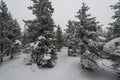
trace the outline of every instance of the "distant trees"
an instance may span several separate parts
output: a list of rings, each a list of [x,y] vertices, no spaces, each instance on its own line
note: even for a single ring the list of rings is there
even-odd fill
[[[32,56],[31,54],[32,61],[36,63],[39,67],[54,67],[55,63],[55,61],[57,58],[55,50],[55,46],[53,44],[55,36],[54,28],[55,26],[52,16],[52,14],[54,11],[54,9],[53,9],[50,1],[48,0],[30,0],[33,2],[33,6],[28,7],[28,9],[32,10],[34,16],[35,14],[36,18],[34,20],[30,20],[24,21],[28,27],[28,29],[27,30],[29,35],[28,36],[28,37],[31,43],[32,42],[36,42],[37,47],[32,51]]]
[[[67,25],[67,29],[65,30],[66,32],[66,39],[67,37],[66,41],[65,41],[68,47],[68,55],[71,56],[76,56],[78,45],[77,47],[79,40],[78,42],[77,31],[77,22],[69,20]]]
[[[19,25],[16,19],[13,19],[13,18],[10,12],[8,12],[8,9],[5,3],[5,2],[2,1],[4,0],[1,0],[0,7],[0,52],[2,55],[3,51],[4,51],[8,48],[12,47],[14,45],[15,47],[14,43],[16,43],[16,40],[20,40],[21,38],[21,31],[19,30],[21,30]]]
[[[72,46],[74,45],[69,44],[74,42],[71,40],[75,39],[76,30],[75,32],[76,29],[74,23],[76,22],[69,20],[67,25],[67,29],[65,30],[67,35],[67,41],[65,41],[69,43],[67,45],[70,46],[70,45]]]
[[[63,35],[62,30],[60,26],[60,25],[57,26],[56,35],[56,47],[59,52],[60,50],[63,46]]]

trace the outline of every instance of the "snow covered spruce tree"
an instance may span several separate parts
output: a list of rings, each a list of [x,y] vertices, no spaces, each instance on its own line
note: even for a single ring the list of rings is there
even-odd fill
[[[56,32],[56,47],[59,52],[60,50],[63,46],[63,36],[62,31],[60,26],[58,24]]]
[[[14,45],[14,50],[19,49],[15,47],[17,45],[18,39],[19,41],[21,37],[21,33],[19,23],[18,25],[17,20],[13,19],[12,16],[8,11],[8,9],[5,3],[6,2],[4,2],[1,0],[0,7],[0,52],[3,53],[6,49],[10,48],[8,49],[13,48]],[[13,54],[13,53],[14,52],[10,53]],[[12,55],[11,58],[13,57]]]
[[[109,24],[112,26],[108,29],[110,29],[112,33],[113,34],[112,39],[118,37],[120,37],[120,0],[119,1],[119,2],[114,5],[111,6],[111,7],[114,11],[115,14],[111,17],[114,19],[114,22]]]
[[[31,39],[31,42],[36,42],[34,49],[32,52],[31,59],[31,61],[37,64],[39,68],[40,67],[46,67],[50,68],[54,67],[55,63],[55,61],[57,58],[57,56],[55,50],[55,46],[53,44],[55,36],[54,28],[55,26],[53,21],[52,14],[54,11],[54,9],[53,9],[50,1],[48,0],[30,0],[33,2],[33,6],[28,7],[28,9],[32,10],[34,16],[35,14],[36,18],[33,20],[29,20],[25,21],[28,27],[29,38]]]
[[[83,3],[81,8],[77,13],[76,19],[77,18],[79,19],[78,26],[80,27],[77,27],[77,37],[79,37],[80,45],[77,46],[80,46],[81,51],[80,56],[80,61],[82,68],[88,69],[89,70],[94,71],[94,70],[99,68],[96,61],[98,59],[99,53],[97,38],[98,38],[97,33],[96,35],[97,30],[98,22],[96,22],[96,18],[95,17],[91,17],[91,15],[86,12],[90,9],[89,8],[85,3]]]

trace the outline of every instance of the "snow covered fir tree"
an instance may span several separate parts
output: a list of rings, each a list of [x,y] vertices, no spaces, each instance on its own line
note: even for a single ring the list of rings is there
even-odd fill
[[[13,19],[13,18],[10,12],[8,12],[8,10],[7,6],[3,0],[1,0],[0,5],[0,52],[2,56],[1,59],[2,62],[3,60],[3,55],[4,57],[6,53],[4,52],[9,51],[7,55],[9,55],[10,53],[12,59],[13,57],[13,53],[15,53],[19,51],[20,51],[20,45],[22,45],[17,42],[20,42],[21,36],[21,30],[19,25],[16,19]],[[11,50],[12,48],[12,52],[10,52]]]
[[[59,52],[63,46],[63,37],[62,30],[59,24],[57,27],[56,33],[55,37],[56,35],[56,47]]]
[[[80,40],[78,47],[79,45],[81,50],[80,55],[80,60],[81,58],[80,63],[83,69],[84,68],[85,68],[93,71],[99,69],[99,65],[98,67],[96,60],[97,62],[98,57],[100,57],[99,52],[100,51],[98,47],[99,47],[98,40],[97,42],[98,37],[97,32],[97,27],[99,26],[98,23],[100,22],[96,22],[96,18],[95,17],[91,17],[91,15],[86,12],[90,9],[89,8],[85,3],[83,3],[81,8],[77,13],[76,19],[77,17],[79,20],[77,30],[77,37],[79,37],[79,42]]]
[[[55,36],[54,28],[55,26],[52,16],[52,14],[54,11],[54,9],[53,9],[50,1],[48,0],[30,0],[33,2],[33,6],[28,7],[28,9],[32,10],[34,16],[35,14],[36,18],[34,20],[30,20],[24,21],[28,27],[27,31],[28,31],[29,36],[28,37],[30,40],[30,42],[34,42],[36,43],[36,47],[32,50],[31,60],[32,62],[37,64],[40,67],[47,67],[51,68],[54,67],[56,62],[54,61],[58,58],[57,57],[55,49],[55,46],[53,44]]]

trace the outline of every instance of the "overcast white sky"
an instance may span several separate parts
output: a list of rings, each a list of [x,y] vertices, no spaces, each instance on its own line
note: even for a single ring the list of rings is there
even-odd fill
[[[69,19],[73,20],[75,19],[74,15],[75,16],[77,11],[81,8],[81,4],[83,1],[90,7],[91,7],[89,11],[92,15],[94,18],[94,16],[98,18],[96,19],[102,23],[100,24],[104,24],[103,28],[108,27],[108,23],[112,22],[111,16],[113,15],[113,12],[109,6],[112,5],[113,5],[119,0],[51,0],[55,11],[54,12],[53,17],[56,24],[60,24],[63,29],[66,28],[66,25]],[[32,5],[32,2],[29,0],[3,0],[6,2],[10,12],[11,12],[14,18],[18,19],[19,25],[20,23],[22,30],[24,26],[24,23],[22,21],[23,19],[27,20],[29,19],[33,19],[34,17],[32,16],[32,12],[27,9],[28,6]]]

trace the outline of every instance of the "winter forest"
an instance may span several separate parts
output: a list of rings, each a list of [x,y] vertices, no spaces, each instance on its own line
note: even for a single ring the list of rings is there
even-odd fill
[[[30,0],[32,4],[26,7],[29,11],[31,11],[33,16],[36,16],[32,19],[23,19],[24,26],[21,26],[16,17],[15,19],[7,5],[6,1],[2,0],[0,0],[0,80],[120,80],[120,0],[116,1],[116,3],[111,5],[109,5],[111,10],[114,14],[110,17],[114,20],[113,21],[108,23],[110,24],[104,28],[103,29],[104,24],[101,24],[99,20],[97,20],[97,16],[94,16],[88,11],[92,8],[85,2],[79,2],[81,6],[76,12],[74,17],[77,20],[71,19],[70,19],[66,22],[66,27],[64,30],[60,24],[56,24],[54,20],[53,15],[55,10],[52,4],[52,1],[46,0]],[[22,30],[22,27],[24,27],[24,30]]]

